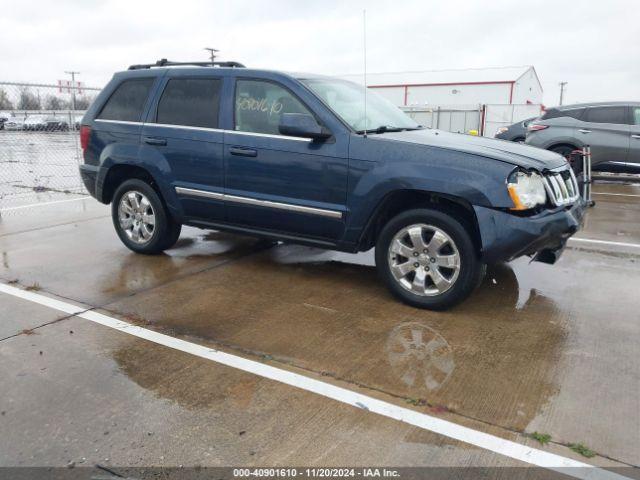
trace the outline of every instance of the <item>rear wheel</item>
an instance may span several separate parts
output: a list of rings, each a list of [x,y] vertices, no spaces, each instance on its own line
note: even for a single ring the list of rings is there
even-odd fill
[[[164,205],[156,191],[147,183],[138,179],[131,179],[122,183],[115,191],[112,204],[112,219],[117,233],[122,242],[134,252],[146,254],[157,254],[174,245],[180,235],[181,225],[170,217]]]
[[[389,221],[380,234],[376,246],[376,265],[382,278],[392,293],[404,302],[416,307],[437,310],[446,309],[464,300],[480,282],[484,271],[483,265],[479,259],[468,231],[460,222],[447,213],[426,208],[411,210],[400,214]]]

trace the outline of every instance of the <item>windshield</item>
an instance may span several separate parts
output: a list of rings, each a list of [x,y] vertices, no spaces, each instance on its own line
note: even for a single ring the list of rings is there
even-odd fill
[[[347,81],[337,79],[313,78],[300,80],[306,85],[328,105],[341,119],[358,132],[367,131],[403,129],[415,129],[420,127],[417,123],[389,101],[369,89],[366,94],[367,106],[365,119],[365,88],[360,85]]]

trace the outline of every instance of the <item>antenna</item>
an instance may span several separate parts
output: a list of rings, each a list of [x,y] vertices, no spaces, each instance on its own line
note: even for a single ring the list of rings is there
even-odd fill
[[[363,12],[363,51],[364,73],[363,75],[364,83],[364,138],[367,138],[368,121],[367,114],[367,89],[368,91],[367,82],[367,64],[366,45],[367,41],[366,30],[366,8]]]

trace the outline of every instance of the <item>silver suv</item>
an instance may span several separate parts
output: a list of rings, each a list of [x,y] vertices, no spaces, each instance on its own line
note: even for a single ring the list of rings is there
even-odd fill
[[[601,103],[577,104],[550,108],[539,118],[530,123],[527,128],[526,144],[554,151],[568,158],[571,151],[589,144],[592,154],[592,165],[608,162],[640,165],[640,102],[609,102]],[[574,169],[580,170],[581,165],[574,165]]]

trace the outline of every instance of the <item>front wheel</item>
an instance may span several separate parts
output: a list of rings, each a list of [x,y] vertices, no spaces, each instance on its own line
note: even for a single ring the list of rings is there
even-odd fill
[[[122,183],[116,190],[113,197],[112,208],[112,220],[117,233],[122,242],[134,252],[146,254],[157,254],[174,245],[180,235],[181,224],[173,221],[156,191],[147,183],[138,179],[131,179]]]
[[[445,212],[425,208],[412,210],[399,214],[387,223],[380,234],[376,246],[376,266],[383,280],[391,292],[402,301],[415,307],[436,310],[444,310],[464,300],[480,282],[484,271],[484,266],[479,259],[470,234],[463,224]]]

